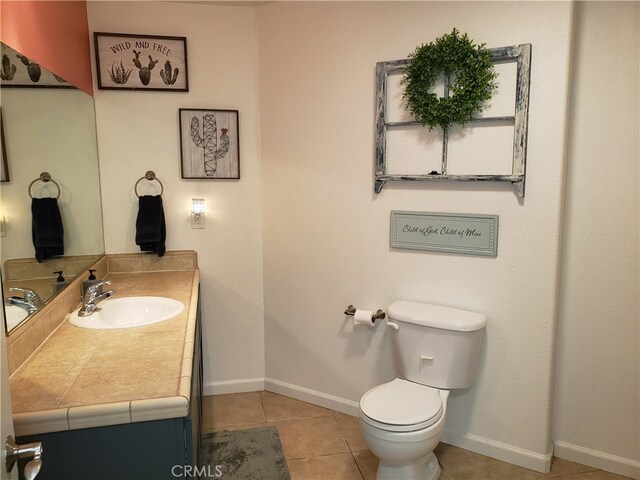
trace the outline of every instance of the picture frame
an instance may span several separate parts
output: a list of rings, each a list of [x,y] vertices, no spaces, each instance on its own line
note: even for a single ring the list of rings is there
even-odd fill
[[[8,165],[8,161],[5,141],[3,121],[2,118],[2,107],[0,107],[0,143],[1,149],[0,178],[0,182],[10,182],[10,175]]]
[[[58,88],[75,89],[76,87],[70,84],[60,77],[3,43],[0,46],[1,63],[0,68],[0,84],[2,88]]]
[[[499,216],[495,215],[399,211],[391,211],[390,220],[390,247],[397,249],[422,250],[445,253],[494,257],[498,255],[498,232]]]
[[[97,32],[94,32],[94,42],[98,88],[102,90],[135,90],[189,92],[188,77],[186,37]]]
[[[179,113],[179,121],[181,160],[181,179],[240,179],[240,173],[239,114],[238,110],[206,109],[180,108]]]

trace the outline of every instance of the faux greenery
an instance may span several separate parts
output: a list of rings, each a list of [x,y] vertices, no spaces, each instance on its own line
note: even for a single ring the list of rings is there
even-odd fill
[[[445,34],[431,43],[418,47],[410,55],[411,61],[405,71],[403,82],[406,86],[403,97],[410,112],[422,125],[431,129],[439,125],[445,132],[453,124],[464,124],[470,121],[476,113],[482,111],[484,102],[488,101],[497,87],[495,80],[497,76],[491,61],[492,54],[488,49],[484,48],[485,44],[475,45],[465,32],[462,36],[455,27],[450,34]],[[431,90],[435,85],[439,76],[445,74],[450,96],[441,98]]]

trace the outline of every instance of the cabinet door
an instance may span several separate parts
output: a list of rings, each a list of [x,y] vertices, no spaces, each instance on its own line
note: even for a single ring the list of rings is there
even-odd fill
[[[44,455],[45,460],[37,480],[156,480],[186,478],[184,465],[189,465],[185,456],[185,445],[187,441],[185,434],[186,418],[169,419],[51,433],[32,436],[18,437],[18,443],[42,441],[46,448]]]

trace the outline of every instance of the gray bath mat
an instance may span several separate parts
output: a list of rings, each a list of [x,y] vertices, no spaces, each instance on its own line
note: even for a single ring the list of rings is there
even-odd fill
[[[203,465],[208,465],[212,474],[216,474],[220,478],[224,480],[291,480],[276,426],[269,427],[211,433],[203,435],[201,456]]]

